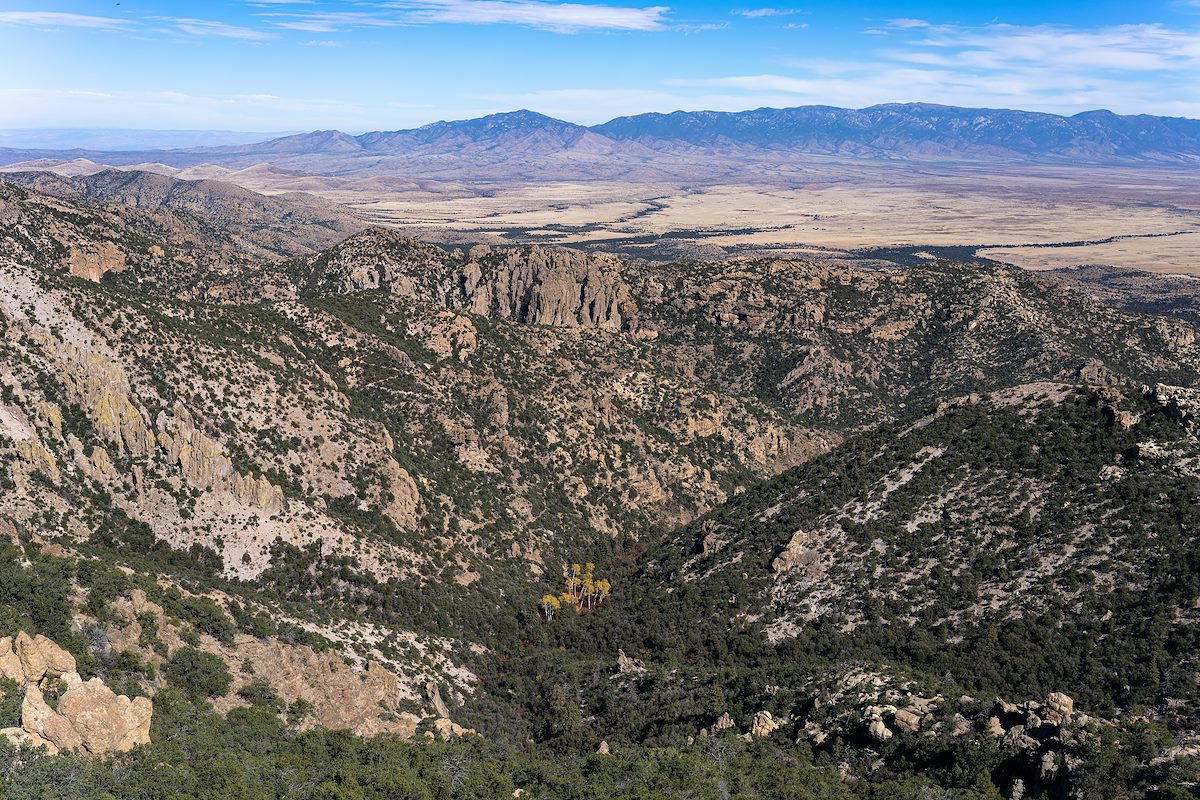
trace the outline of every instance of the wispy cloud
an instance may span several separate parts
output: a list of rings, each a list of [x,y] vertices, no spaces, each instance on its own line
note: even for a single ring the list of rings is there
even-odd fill
[[[898,18],[889,21],[890,27],[901,29],[909,29],[926,28],[931,27],[929,23],[923,20],[908,18]]]
[[[279,28],[315,32],[329,32],[354,28],[441,24],[514,25],[561,33],[575,33],[585,31],[654,31],[668,28],[669,6],[630,7],[596,4],[549,2],[545,0],[389,0],[372,4],[370,11],[296,11],[267,13],[273,25]]]
[[[12,127],[74,127],[84,118],[97,127],[125,128],[133,120],[152,120],[157,129],[190,129],[199,125],[207,129],[250,130],[280,130],[273,125],[283,118],[292,122],[289,130],[339,128],[345,130],[364,130],[378,126],[380,119],[386,119],[397,125],[413,125],[427,122],[434,115],[428,107],[408,104],[352,101],[339,99],[294,97],[269,94],[233,94],[211,95],[170,91],[101,91],[82,89],[17,89],[0,87],[0,108],[4,108],[6,125]]]
[[[750,18],[756,18],[786,16],[794,15],[804,13],[801,9],[782,8],[764,7],[765,8],[745,9],[734,9],[730,13],[734,15]]]
[[[892,53],[897,59],[985,70],[1005,70],[1017,65],[1028,66],[1082,68],[1103,72],[1151,71],[1179,68],[1200,70],[1200,32],[1174,29],[1158,24],[1123,25],[1087,30],[1052,25],[1022,26],[999,24],[979,27],[939,26],[926,24],[916,31],[917,38],[905,40],[901,49]]]
[[[407,11],[408,19],[416,21],[479,24],[513,24],[560,32],[575,32],[585,30],[637,30],[641,31],[663,29],[669,7],[655,6],[640,8],[594,4],[543,2],[538,0],[397,0],[389,5]]]
[[[330,32],[355,28],[390,27],[405,24],[397,14],[385,12],[279,12],[266,15],[271,19],[271,24],[278,28],[311,32]]]
[[[27,11],[0,11],[0,25],[17,25],[37,27],[66,27],[100,29],[119,29],[129,25],[129,21],[112,18],[61,12]]]
[[[1200,117],[1200,32],[1154,24],[1083,28],[1054,25],[1024,26],[997,24],[978,26],[939,25],[921,20],[901,19],[863,33],[882,36],[874,50],[855,59],[793,59],[783,62],[784,70],[667,81],[668,85],[695,90],[720,89],[744,92],[746,107],[760,103],[764,95],[787,96],[790,105],[827,104],[858,107],[889,102],[930,102],[970,106],[1012,107],[1068,113],[1095,108],[1108,108],[1123,113],[1151,113]]]
[[[276,38],[275,34],[264,31],[232,25],[218,21],[189,18],[158,18],[162,21],[171,24],[181,32],[196,36],[212,36],[254,41]]]

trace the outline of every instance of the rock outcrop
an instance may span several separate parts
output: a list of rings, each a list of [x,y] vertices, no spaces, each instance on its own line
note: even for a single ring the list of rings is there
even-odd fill
[[[70,274],[98,283],[108,272],[124,272],[127,268],[125,253],[111,241],[105,241],[90,246],[72,249],[66,260],[66,265]]]
[[[619,649],[617,659],[618,673],[641,673],[646,671],[645,663],[640,660],[635,659],[627,655],[623,649]]]
[[[779,727],[772,714],[766,710],[761,710],[754,715],[750,731],[750,735],[756,738],[768,736]]]
[[[311,292],[385,291],[393,295],[505,320],[561,327],[594,327],[638,333],[641,326],[639,311],[619,258],[566,249],[532,246],[494,251],[487,248],[472,248],[468,253],[444,251],[383,228],[370,228],[321,254],[294,261],[296,273],[309,273],[305,282]]]
[[[358,735],[371,736],[387,733],[405,739],[414,736],[420,717],[397,709],[400,693],[396,676],[374,663],[364,670],[348,665],[334,652],[320,653],[305,645],[290,645],[275,639],[260,640],[246,635],[235,636],[234,648],[222,649],[221,654],[230,658],[232,672],[243,675],[241,665],[251,664],[255,674],[265,676],[279,696],[289,704],[302,699],[312,706],[311,722],[326,728],[349,730]],[[232,696],[215,703],[217,710],[226,711],[238,704]]]
[[[0,730],[0,735],[14,743],[45,747],[52,755],[64,750],[94,755],[126,751],[140,744],[148,743],[152,716],[152,703],[145,697],[130,698],[116,694],[97,677],[84,682],[77,672],[75,657],[44,636],[29,637],[24,631],[15,636],[0,638],[0,675],[13,681],[24,691],[20,727]],[[45,693],[66,686],[53,707],[47,702]]]
[[[813,546],[813,535],[805,531],[797,531],[790,539],[786,546],[771,560],[770,569],[776,573],[780,573],[798,570],[819,574],[821,569],[820,562],[820,553]]]

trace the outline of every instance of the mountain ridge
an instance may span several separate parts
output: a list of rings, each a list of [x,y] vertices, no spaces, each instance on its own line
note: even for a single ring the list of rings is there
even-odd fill
[[[186,167],[206,162],[248,165],[247,159],[333,159],[345,169],[363,169],[362,162],[380,158],[416,159],[449,155],[483,157],[554,156],[579,152],[586,156],[603,155],[619,161],[662,158],[683,152],[777,156],[781,154],[828,155],[878,159],[959,160],[982,156],[1019,161],[1061,163],[1190,165],[1200,162],[1200,121],[1187,118],[1118,114],[1100,109],[1068,116],[1010,109],[971,108],[923,103],[890,103],[855,109],[817,105],[737,111],[680,111],[619,117],[597,125],[583,126],[524,109],[465,120],[435,122],[418,128],[368,132],[355,136],[336,130],[312,131],[245,145],[132,151],[0,149],[0,163],[12,163],[44,157],[99,159],[116,166],[151,161]]]

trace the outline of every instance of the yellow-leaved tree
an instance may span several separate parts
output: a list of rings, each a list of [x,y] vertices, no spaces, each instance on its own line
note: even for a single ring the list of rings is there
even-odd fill
[[[589,610],[600,606],[611,592],[612,584],[606,579],[595,577],[595,563],[588,562],[584,565],[572,563],[563,567],[563,592],[557,596],[549,594],[543,596],[540,602],[541,611],[547,620],[552,619],[556,611],[560,610],[563,605],[569,605],[577,611]]]

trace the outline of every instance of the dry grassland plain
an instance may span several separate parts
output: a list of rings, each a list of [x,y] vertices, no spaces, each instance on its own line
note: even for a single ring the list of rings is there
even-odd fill
[[[1107,265],[1166,273],[1200,275],[1200,170],[1164,167],[1092,167],[862,161],[809,156],[783,164],[748,163],[739,173],[684,176],[610,179],[594,171],[577,180],[490,180],[465,172],[452,177],[412,175],[333,176],[299,172],[262,164],[238,170],[203,165],[182,170],[151,164],[132,166],[186,178],[211,177],[271,195],[302,190],[343,206],[367,222],[398,227],[414,235],[439,242],[510,244],[538,242],[661,258],[731,256],[764,253],[845,260],[909,263],[922,258],[991,259],[1035,270],[1086,265]],[[66,174],[84,174],[104,167],[88,162],[63,162],[50,168]]]
[[[373,222],[398,226],[422,235],[504,243],[539,242],[650,253],[667,236],[679,254],[694,246],[698,255],[753,253],[759,251],[810,256],[863,258],[880,249],[903,247],[937,256],[942,248],[1035,269],[1101,264],[1180,274],[1200,274],[1200,174],[1193,170],[1133,169],[1014,168],[1010,171],[959,166],[922,169],[878,169],[853,163],[841,169],[827,164],[807,175],[784,175],[762,183],[679,184],[600,181],[474,186],[468,181],[383,190],[372,186],[309,187],[312,192],[349,208]]]

